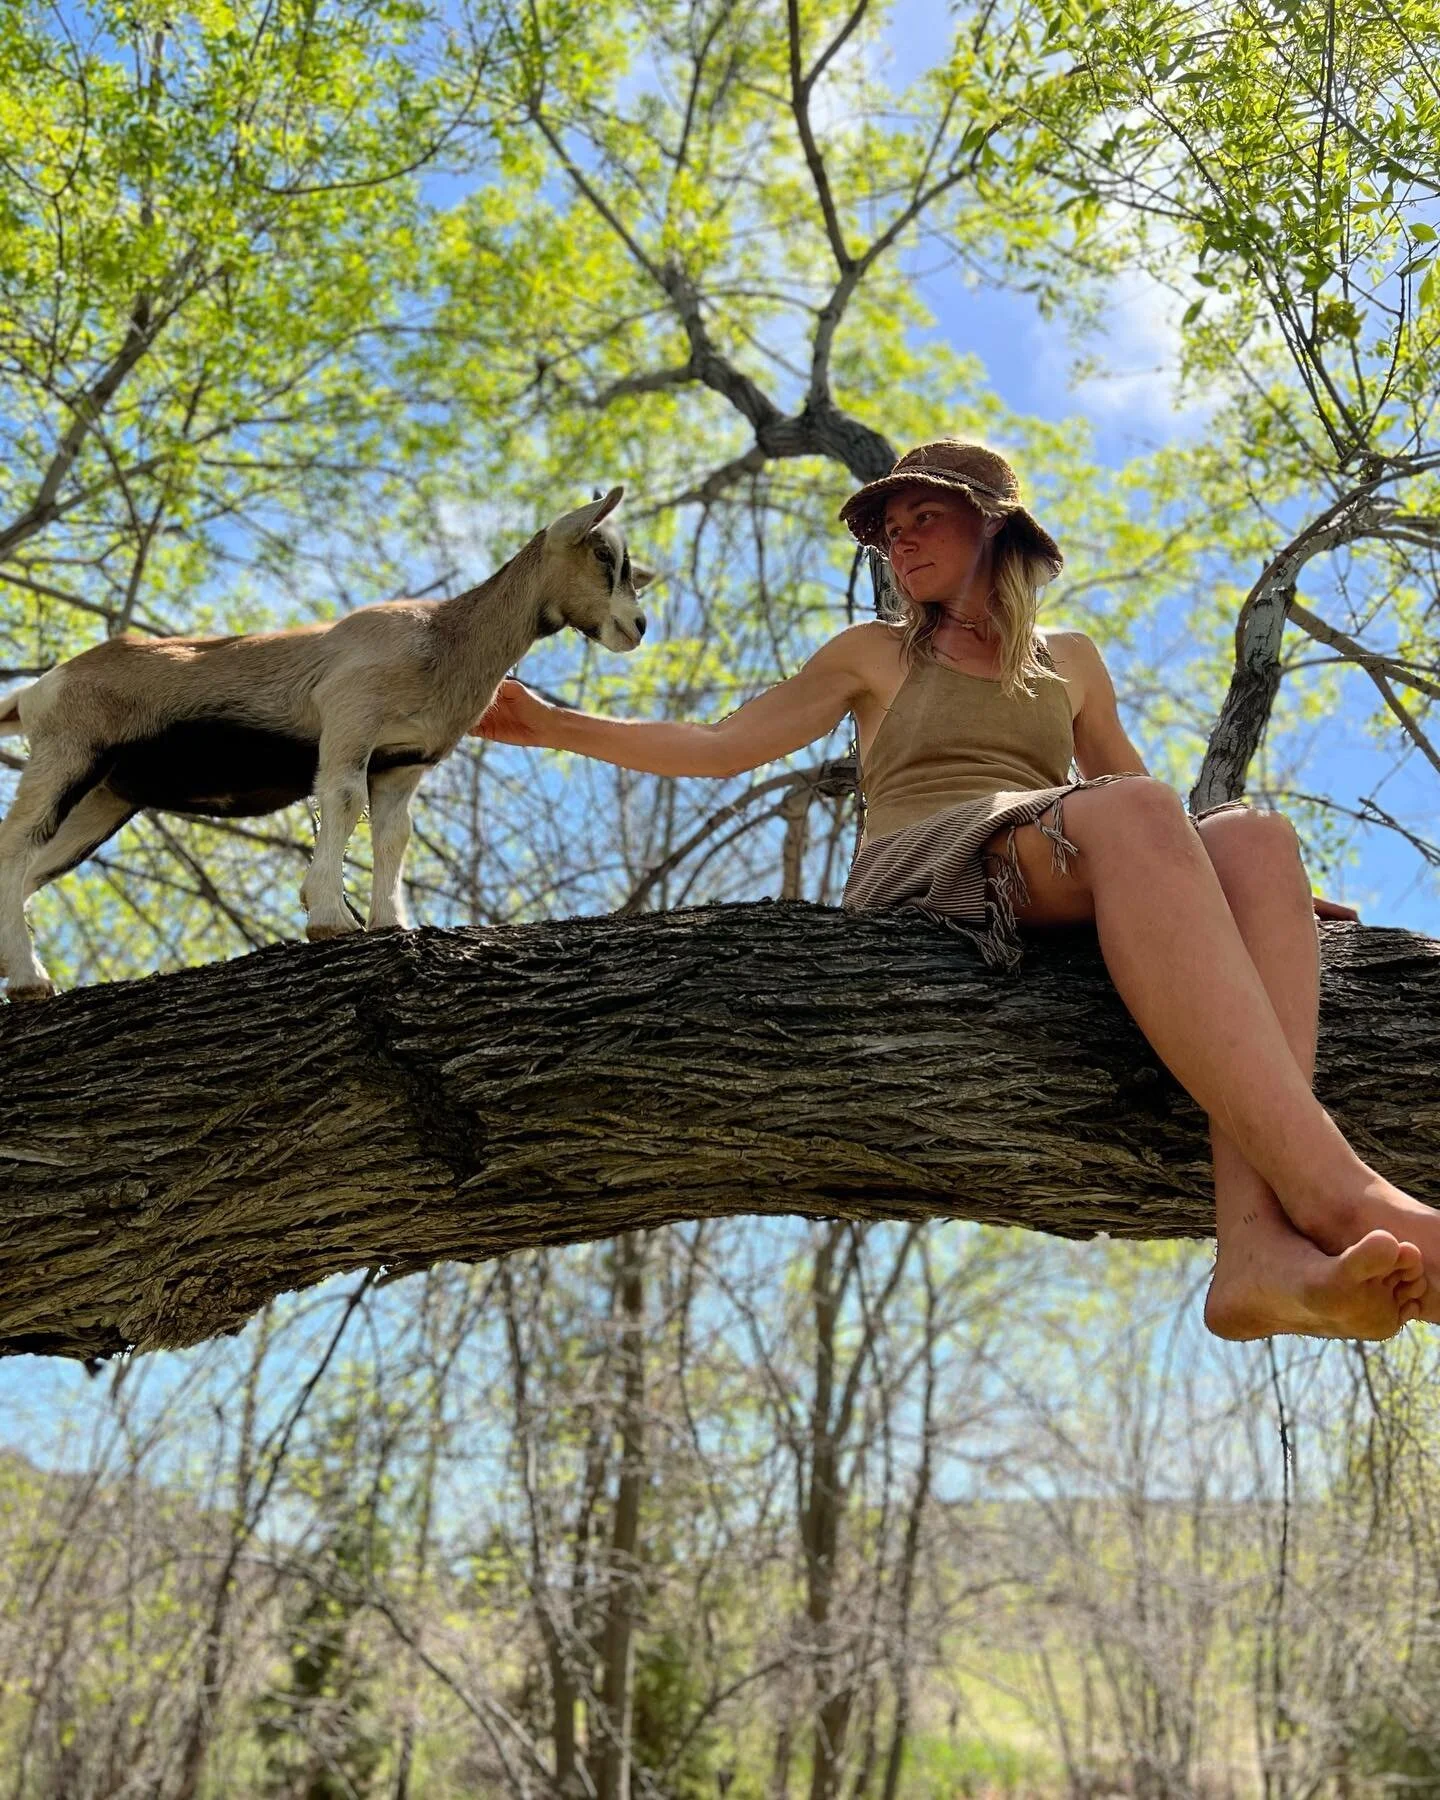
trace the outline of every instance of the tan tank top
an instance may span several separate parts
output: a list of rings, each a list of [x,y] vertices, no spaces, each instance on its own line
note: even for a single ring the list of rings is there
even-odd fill
[[[1036,681],[1034,699],[1005,697],[998,681],[970,675],[927,658],[916,658],[878,729],[863,770],[866,841],[885,836],[957,803],[1003,791],[1030,791],[1062,785],[1069,779],[1074,746],[1069,691],[1061,681]],[[1055,666],[1042,642],[1038,647],[1039,660],[1052,670]]]

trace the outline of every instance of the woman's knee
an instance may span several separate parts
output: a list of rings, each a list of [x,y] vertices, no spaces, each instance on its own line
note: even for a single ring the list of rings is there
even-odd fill
[[[1083,847],[1083,838],[1133,842],[1173,837],[1190,828],[1184,803],[1175,790],[1156,778],[1138,775],[1096,787],[1076,790],[1065,798],[1064,807],[1067,834]]]
[[[1197,829],[1208,844],[1244,846],[1261,854],[1276,854],[1283,850],[1298,854],[1300,846],[1298,832],[1288,817],[1282,813],[1246,808],[1217,814],[1197,820]]]
[[[1247,808],[1200,819],[1196,826],[1208,855],[1223,880],[1250,872],[1263,873],[1267,878],[1294,869],[1304,872],[1303,853],[1299,835],[1291,821],[1284,814]]]

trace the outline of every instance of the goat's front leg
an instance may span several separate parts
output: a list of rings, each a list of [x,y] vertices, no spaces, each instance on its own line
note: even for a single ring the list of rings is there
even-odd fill
[[[410,802],[425,771],[423,766],[403,766],[372,775],[369,782],[370,814],[373,860],[372,890],[367,930],[409,928],[409,920],[402,890],[403,866],[411,829]]]
[[[316,786],[320,816],[315,848],[300,894],[307,914],[307,937],[313,941],[334,938],[360,929],[345,905],[343,886],[344,850],[363,811],[367,794],[366,767],[374,739],[367,734],[362,742],[349,732],[342,738],[330,731],[321,736]]]

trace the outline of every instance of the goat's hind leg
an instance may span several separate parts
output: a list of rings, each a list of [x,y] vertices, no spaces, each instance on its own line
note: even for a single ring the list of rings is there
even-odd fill
[[[115,835],[138,809],[102,782],[79,800],[54,836],[42,850],[31,857],[25,883],[26,899],[57,878],[75,868]]]
[[[22,774],[9,812],[0,827],[0,965],[8,979],[8,996],[13,1001],[48,997],[54,990],[48,974],[36,956],[25,918],[28,874],[99,777],[91,750],[32,741],[31,755]]]
[[[373,862],[371,901],[367,925],[368,930],[404,929],[410,926],[402,888],[403,867],[411,830],[410,803],[426,768],[422,765],[407,765],[372,775],[369,782],[370,816]]]

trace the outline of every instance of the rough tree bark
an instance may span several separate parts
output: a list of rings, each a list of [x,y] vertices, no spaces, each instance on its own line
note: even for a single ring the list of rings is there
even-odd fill
[[[860,1218],[966,1217],[1072,1235],[1204,1235],[1210,1222],[1207,1154],[1199,1112],[1159,1065],[1113,992],[1089,929],[1038,942],[1015,979],[986,972],[962,942],[912,917],[858,918],[806,904],[760,904],[494,929],[430,930],[270,949],[223,964],[75,993],[0,1019],[0,1352],[93,1356],[191,1343],[239,1328],[268,1298],[359,1266],[401,1275],[446,1258],[472,1260],[702,1216],[781,1213]],[[1328,923],[1318,1092],[1364,1155],[1416,1194],[1440,1202],[1440,942],[1405,931]]]

